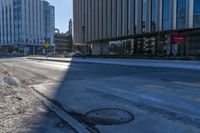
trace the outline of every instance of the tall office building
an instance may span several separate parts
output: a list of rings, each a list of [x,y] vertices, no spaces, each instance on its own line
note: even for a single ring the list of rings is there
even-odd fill
[[[45,40],[49,42],[53,48],[54,45],[53,43],[54,27],[55,27],[54,20],[54,7],[49,4],[48,2],[41,0],[0,0],[0,52],[7,53],[12,53],[14,52],[20,54],[35,54],[42,51],[44,42]]]
[[[164,56],[173,54],[174,55],[200,55],[200,0],[73,0],[74,16],[74,41],[76,45],[81,45],[84,43],[92,49],[92,54],[106,54],[129,55],[139,55]]]
[[[42,1],[43,3],[43,10],[44,16],[43,14],[44,24],[44,34],[45,42],[46,40],[49,44],[54,45],[54,39],[55,23],[55,11],[54,6],[50,5],[47,1]]]

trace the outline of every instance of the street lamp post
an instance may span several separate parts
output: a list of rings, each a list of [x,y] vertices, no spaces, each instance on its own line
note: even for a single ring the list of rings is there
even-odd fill
[[[83,58],[85,58],[85,26],[84,25],[80,28],[82,28],[82,32],[83,42]]]

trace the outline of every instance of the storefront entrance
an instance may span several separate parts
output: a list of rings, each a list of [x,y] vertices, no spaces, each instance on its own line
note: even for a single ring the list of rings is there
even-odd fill
[[[168,44],[168,35],[166,34],[162,35],[161,35],[146,37],[140,37],[132,39],[123,40],[119,41],[114,41],[110,42],[109,47],[109,53],[113,55],[118,55],[135,56],[167,56]]]
[[[111,41],[109,44],[109,54],[117,56],[118,55],[128,56],[151,57],[165,57],[169,56],[180,57],[192,56],[199,57],[200,55],[200,29],[190,29],[192,30],[173,31],[169,31],[164,33],[160,33],[149,35],[145,35],[138,37],[138,36],[131,39],[120,40],[116,41]],[[173,35],[178,35],[178,37],[184,37],[182,41],[184,42],[181,42],[173,43],[172,40]]]

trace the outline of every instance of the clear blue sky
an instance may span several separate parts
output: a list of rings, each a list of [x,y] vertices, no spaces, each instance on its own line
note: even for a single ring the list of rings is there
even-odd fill
[[[61,32],[66,32],[68,29],[68,21],[71,19],[69,18],[74,19],[72,18],[73,16],[73,6],[72,1],[74,0],[47,0],[51,5],[55,6],[55,22],[56,28],[59,28]]]

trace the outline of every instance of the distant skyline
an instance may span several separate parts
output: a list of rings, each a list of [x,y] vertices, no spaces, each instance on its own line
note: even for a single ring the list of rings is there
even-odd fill
[[[72,1],[74,0],[47,0],[51,5],[55,6],[55,27],[60,29],[60,32],[66,32],[68,29],[68,22],[71,18],[73,21],[73,6]]]

